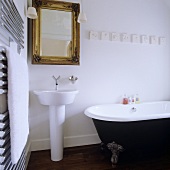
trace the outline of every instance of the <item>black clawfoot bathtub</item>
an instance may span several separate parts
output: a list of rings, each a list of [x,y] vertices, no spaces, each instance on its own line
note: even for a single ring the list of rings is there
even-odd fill
[[[93,106],[86,109],[84,113],[89,117],[92,118],[100,139],[107,146],[114,146],[108,148],[112,153],[112,157],[111,159],[113,164],[116,164],[118,160],[118,156],[121,151],[127,152],[133,150],[140,150],[144,151],[153,150],[161,150],[170,143],[170,102],[154,102],[150,103],[146,103],[129,105],[115,104],[109,104]]]

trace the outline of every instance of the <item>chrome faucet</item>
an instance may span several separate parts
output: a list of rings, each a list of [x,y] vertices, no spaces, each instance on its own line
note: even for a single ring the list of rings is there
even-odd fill
[[[57,79],[54,75],[52,76],[56,83],[56,89],[55,87],[56,91],[58,86],[58,81],[60,78],[60,76],[57,77]]]

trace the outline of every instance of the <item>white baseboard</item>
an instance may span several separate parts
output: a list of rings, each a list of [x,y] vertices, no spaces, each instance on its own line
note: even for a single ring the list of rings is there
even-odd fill
[[[40,140],[32,140],[31,143],[31,151],[46,150],[50,149],[50,139],[42,139]]]
[[[65,137],[64,140],[64,147],[68,147],[81,146],[85,145],[96,144],[101,142],[97,134],[93,134],[89,135],[85,135],[77,136]],[[50,139],[42,139],[40,140],[32,140],[31,143],[31,151],[46,150],[50,149]]]
[[[68,147],[81,146],[85,145],[96,144],[101,142],[98,136],[98,134],[92,134],[90,135],[85,135],[77,136],[65,137],[64,140],[64,147]]]

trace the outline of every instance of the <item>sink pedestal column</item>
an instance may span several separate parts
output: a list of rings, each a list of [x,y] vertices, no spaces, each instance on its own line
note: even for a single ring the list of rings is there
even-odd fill
[[[51,160],[54,161],[58,161],[62,160],[63,156],[63,143],[64,145],[63,138],[64,138],[63,133],[63,125],[65,121],[65,105],[61,105],[59,106],[49,106],[49,111],[50,129],[50,135],[51,153]]]

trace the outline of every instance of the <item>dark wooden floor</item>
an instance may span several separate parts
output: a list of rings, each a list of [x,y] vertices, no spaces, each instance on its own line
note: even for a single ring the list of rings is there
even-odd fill
[[[121,154],[119,158],[119,162],[117,166],[116,167],[112,167],[110,161],[110,155],[108,151],[105,151],[103,154],[100,149],[100,145],[90,145],[88,146],[69,148],[64,149],[64,159],[58,162],[52,162],[50,159],[50,152],[49,150],[45,151],[40,151],[32,152],[31,155],[27,170],[114,170],[112,169],[119,170],[170,170],[170,151],[169,149],[165,151],[161,154],[149,154],[145,155],[141,154],[134,154],[132,153],[127,155],[122,153]]]

